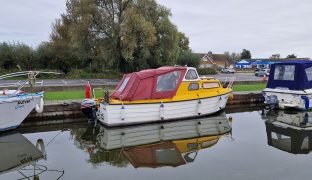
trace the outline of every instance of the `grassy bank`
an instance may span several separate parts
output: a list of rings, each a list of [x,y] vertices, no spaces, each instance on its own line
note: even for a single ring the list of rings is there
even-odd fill
[[[260,83],[256,84],[247,84],[235,85],[233,86],[233,90],[234,92],[249,91],[261,91],[266,87],[266,83]]]
[[[83,90],[79,90],[77,91],[68,91],[50,92],[46,92],[45,95],[45,100],[66,100],[81,99],[85,98],[85,91]],[[260,91],[264,89],[266,85],[267,84],[259,83],[257,84],[238,85],[234,85],[233,90],[235,91],[233,92],[250,91]],[[97,90],[95,91],[96,97],[103,97],[103,90]],[[112,93],[112,89],[106,89],[108,90]]]
[[[85,91],[83,90],[77,90],[75,91],[64,91],[50,92],[46,92],[44,96],[44,99],[47,100],[69,100],[80,99],[84,99],[85,97]],[[103,97],[104,95],[104,91],[102,90],[96,90],[95,93],[96,97]],[[106,89],[110,92],[112,92],[112,89]]]

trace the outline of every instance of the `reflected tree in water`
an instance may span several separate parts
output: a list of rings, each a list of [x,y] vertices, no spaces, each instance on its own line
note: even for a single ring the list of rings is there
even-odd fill
[[[121,167],[126,167],[130,163],[129,162],[125,156],[124,156],[121,148],[113,150],[108,150],[102,149],[97,141],[97,136],[99,133],[99,128],[95,128],[94,129],[92,125],[88,126],[90,127],[84,128],[71,129],[70,132],[71,137],[74,141],[74,145],[79,149],[85,151],[89,154],[89,158],[91,158],[87,161],[90,162],[95,168],[99,166],[101,166],[106,163],[112,166]]]

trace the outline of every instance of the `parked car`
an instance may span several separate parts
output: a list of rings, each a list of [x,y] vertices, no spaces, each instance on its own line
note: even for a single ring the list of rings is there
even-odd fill
[[[255,76],[265,76],[263,75],[269,76],[270,70],[271,69],[259,69],[255,71]]]
[[[235,73],[236,72],[235,69],[231,68],[225,68],[221,69],[221,72],[224,73]]]

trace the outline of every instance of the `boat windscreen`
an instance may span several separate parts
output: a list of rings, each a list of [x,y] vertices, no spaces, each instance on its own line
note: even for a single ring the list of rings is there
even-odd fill
[[[125,88],[129,81],[131,76],[130,77],[126,77],[118,89],[117,92],[121,93]]]
[[[312,67],[309,67],[305,69],[306,74],[308,81],[312,81]]]
[[[170,72],[159,76],[157,78],[156,92],[170,91],[175,90],[178,84],[181,74],[181,72],[179,71],[172,71],[174,72]]]
[[[295,76],[295,65],[276,65],[275,68],[274,76],[274,80],[288,80],[293,81]]]

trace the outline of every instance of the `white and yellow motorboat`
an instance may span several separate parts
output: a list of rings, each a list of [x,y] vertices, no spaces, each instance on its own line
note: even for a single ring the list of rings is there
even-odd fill
[[[212,78],[200,78],[195,68],[189,67],[163,67],[156,69],[150,69],[123,75],[124,76],[108,99],[107,97],[105,102],[101,102],[97,112],[97,119],[102,123],[109,126],[115,126],[128,124],[152,122],[203,116],[215,113],[225,108],[228,98],[232,92],[231,88],[233,81],[230,81],[226,87],[222,86],[219,80]]]

